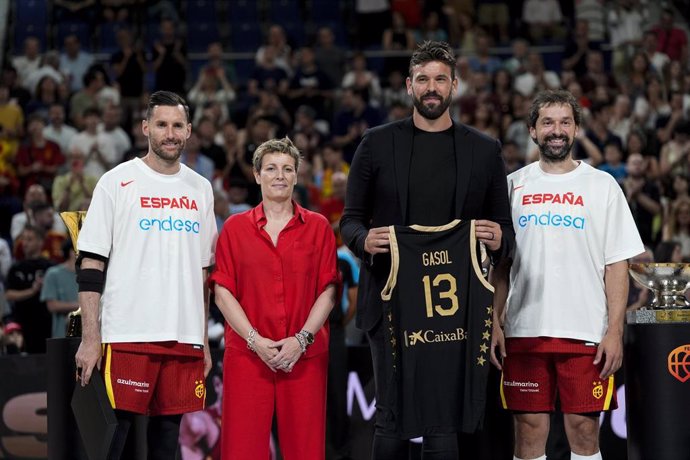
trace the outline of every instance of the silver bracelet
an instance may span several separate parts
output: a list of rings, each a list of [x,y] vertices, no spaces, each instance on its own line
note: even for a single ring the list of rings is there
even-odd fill
[[[246,339],[247,344],[247,348],[253,352],[256,352],[254,345],[257,333],[257,329],[251,328]]]
[[[301,350],[302,353],[305,353],[307,347],[306,340],[302,334],[301,333],[297,333],[296,335],[295,333],[295,338],[298,340]]]

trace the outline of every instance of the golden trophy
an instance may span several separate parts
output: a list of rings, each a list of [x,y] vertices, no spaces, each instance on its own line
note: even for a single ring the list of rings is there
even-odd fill
[[[690,286],[690,263],[632,263],[629,268],[629,273],[638,284],[652,291],[653,297],[648,305],[638,310],[626,312],[628,324],[635,323],[677,322],[684,323],[690,322],[690,302],[685,294]]]
[[[79,233],[86,215],[86,211],[66,211],[59,214],[67,228],[76,254],[78,255],[77,242]],[[79,308],[75,311],[71,312],[68,316],[68,323],[66,335],[68,337],[81,337],[82,332],[81,317],[81,309]]]

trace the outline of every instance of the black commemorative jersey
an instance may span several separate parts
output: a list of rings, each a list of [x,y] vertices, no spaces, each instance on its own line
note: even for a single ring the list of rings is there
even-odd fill
[[[394,410],[397,430],[403,438],[412,438],[434,433],[473,432],[482,424],[486,397],[492,318],[493,287],[485,280],[480,263],[479,246],[475,234],[475,222],[455,220],[441,227],[390,226],[391,270],[383,291],[387,368],[391,371],[386,390],[396,403]]]

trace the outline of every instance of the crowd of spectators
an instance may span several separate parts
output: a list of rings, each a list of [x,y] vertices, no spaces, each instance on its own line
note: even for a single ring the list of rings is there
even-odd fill
[[[250,160],[257,145],[273,137],[290,136],[304,157],[295,198],[309,209],[323,212],[336,229],[342,211],[349,164],[365,129],[410,115],[412,102],[405,85],[409,53],[420,40],[448,40],[459,51],[456,69],[459,86],[452,107],[453,118],[502,141],[507,174],[538,158],[536,150],[525,121],[532,96],[543,88],[566,88],[576,96],[587,113],[575,144],[575,157],[612,174],[624,191],[645,244],[654,250],[660,243],[673,242],[681,260],[690,260],[690,58],[686,20],[681,13],[687,2],[576,0],[527,0],[523,2],[477,1],[362,0],[348,3],[359,27],[349,46],[339,42],[331,26],[318,27],[308,43],[296,43],[280,24],[264,24],[265,40],[245,77],[238,76],[236,61],[228,58],[229,43],[208,42],[203,64],[192,71],[184,34],[184,20],[174,2],[157,2],[158,38],[148,47],[142,45],[142,18],[128,16],[127,2],[111,1],[100,21],[119,21],[116,51],[105,56],[80,41],[78,34],[69,34],[53,49],[45,49],[35,36],[15,44],[3,63],[0,85],[0,305],[2,349],[44,352],[44,338],[64,334],[64,315],[77,307],[76,291],[65,274],[74,270],[67,233],[57,212],[86,209],[98,178],[113,166],[145,153],[149,145],[140,128],[148,93],[161,89],[176,91],[187,99],[192,110],[193,129],[182,162],[208,179],[214,186],[218,226],[231,214],[245,210],[260,201]],[[519,20],[514,19],[515,4],[521,4]],[[220,340],[222,329],[214,328],[214,339]],[[26,336],[18,348],[16,335]]]

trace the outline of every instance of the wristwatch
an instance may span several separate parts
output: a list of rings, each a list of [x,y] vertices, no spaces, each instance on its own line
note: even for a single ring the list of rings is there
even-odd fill
[[[298,334],[302,336],[305,340],[306,346],[308,346],[314,343],[314,335],[310,332],[306,330],[302,329]]]

